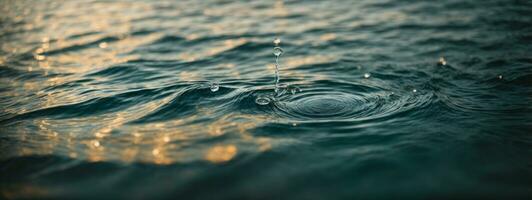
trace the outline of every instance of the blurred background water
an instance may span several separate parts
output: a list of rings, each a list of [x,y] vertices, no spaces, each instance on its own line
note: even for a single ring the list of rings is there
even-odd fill
[[[365,0],[304,1],[300,0],[256,1],[36,1],[0,0],[0,196],[9,199],[27,198],[228,199],[276,199],[437,198],[459,197],[474,198],[532,198],[532,14],[532,2],[524,0],[419,1]],[[272,95],[275,69],[272,40],[279,36],[284,53],[280,59],[282,83],[296,93],[287,92],[266,106],[254,102],[259,95]]]

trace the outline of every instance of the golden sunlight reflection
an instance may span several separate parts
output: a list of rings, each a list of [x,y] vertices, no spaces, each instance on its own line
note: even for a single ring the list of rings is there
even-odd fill
[[[235,158],[243,147],[244,151],[260,152],[272,150],[275,141],[270,138],[254,136],[250,131],[267,122],[273,120],[266,116],[242,114],[225,114],[206,126],[190,122],[196,120],[200,116],[208,115],[209,109],[199,109],[198,114],[181,119],[137,125],[126,125],[128,121],[136,118],[134,114],[123,114],[128,112],[121,112],[111,115],[73,120],[63,120],[41,119],[33,121],[38,128],[38,135],[30,134],[22,134],[30,130],[26,128],[18,130],[18,135],[20,140],[32,145],[16,149],[22,155],[47,154],[64,154],[64,156],[79,159],[84,159],[91,162],[108,161],[118,160],[122,162],[142,162],[165,165],[180,162],[186,162],[196,160],[204,160],[214,163],[221,163],[229,161]],[[67,132],[61,132],[61,127],[75,127],[79,125],[80,120],[94,123],[91,135]],[[198,141],[224,136],[227,142],[231,144],[198,145]]]
[[[24,17],[12,11],[9,18],[21,23],[29,34],[23,35],[23,39],[6,41],[0,47],[7,55],[0,55],[0,68],[10,63],[19,55],[28,59],[21,61],[19,70],[40,78],[38,80],[0,79],[0,84],[13,88],[4,92],[4,96],[28,103],[24,106],[5,108],[5,112],[10,115],[27,115],[31,118],[14,127],[7,127],[13,136],[24,143],[12,154],[31,155],[57,155],[94,162],[104,161],[141,162],[165,165],[174,163],[202,160],[214,163],[228,162],[244,152],[258,153],[275,148],[276,139],[253,135],[253,130],[275,119],[264,115],[252,114],[228,113],[217,117],[212,109],[197,107],[197,114],[187,117],[142,123],[131,123],[156,111],[174,99],[175,95],[137,103],[104,112],[91,113],[90,109],[74,110],[79,106],[85,106],[93,102],[123,94],[140,87],[156,88],[162,85],[160,81],[122,85],[105,85],[116,77],[92,74],[118,64],[130,65],[132,60],[151,60],[150,56],[167,58],[172,61],[187,62],[216,58],[259,40],[258,36],[226,37],[222,35],[229,33],[247,34],[255,28],[256,21],[245,19],[250,17],[275,18],[271,29],[275,34],[282,33],[291,25],[298,26],[290,32],[313,26],[317,23],[290,24],[287,17],[303,12],[290,6],[282,0],[261,4],[265,9],[258,9],[252,6],[225,6],[202,9],[199,17],[229,15],[241,17],[241,21],[200,23],[177,17],[173,22],[138,28],[139,23],[152,24],[152,15],[157,14],[153,4],[144,2],[93,2],[89,6],[73,9],[77,4],[72,2],[56,3],[61,12],[43,13],[38,10],[28,9]],[[328,62],[335,58],[323,55],[291,56],[281,60],[284,74],[297,77],[297,67]],[[238,70],[247,67],[238,61],[221,59],[208,69],[238,79],[245,75]],[[168,75],[176,78],[163,83],[170,85],[177,81],[203,81],[212,74],[190,67]],[[175,51],[170,44],[170,50],[157,52],[160,42],[170,35],[184,36],[186,50]],[[337,35],[327,34],[319,38],[323,41],[334,40]],[[183,9],[178,8],[166,17],[178,16]],[[144,70],[163,70],[147,65],[139,66]],[[197,121],[204,120],[203,116],[216,116],[199,125]],[[215,36],[213,40],[203,40],[206,35]],[[32,119],[33,113],[46,113]],[[187,45],[197,41],[202,45]],[[186,30],[191,24],[195,25],[190,31]],[[74,109],[62,112],[65,107]],[[274,65],[267,67],[273,72]],[[118,12],[128,10],[130,14]],[[216,142],[204,143],[211,140]]]
[[[105,160],[106,157],[104,156],[106,155],[105,148],[99,140],[93,140],[86,142],[87,148],[87,159],[92,162],[96,162]]]
[[[205,155],[205,159],[208,161],[215,163],[221,163],[226,162],[234,158],[238,151],[238,148],[234,145],[216,145],[208,150]]]
[[[328,34],[324,34],[320,36],[320,40],[323,41],[330,41],[336,39],[337,35],[336,37],[336,34],[332,33],[326,33]]]

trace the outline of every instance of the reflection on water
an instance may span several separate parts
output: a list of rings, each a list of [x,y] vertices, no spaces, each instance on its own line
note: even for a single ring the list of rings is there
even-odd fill
[[[349,0],[325,1],[260,1],[238,2],[213,0],[203,1],[30,1],[6,0],[0,4],[0,149],[0,198],[123,198],[183,196],[187,199],[230,199],[262,197],[266,199],[355,199],[362,197],[414,197],[426,193],[428,198],[446,194],[501,198],[530,196],[530,165],[531,83],[530,34],[532,5],[525,1],[464,1],[448,0],[436,2]],[[279,60],[281,83],[276,84],[272,39],[282,37],[283,58]],[[282,95],[271,98],[277,87]],[[257,97],[268,97],[263,101],[256,102]]]
[[[105,119],[95,119],[101,126],[88,128],[92,134],[67,132],[58,128],[73,127],[80,124],[80,121],[67,121],[35,120],[38,135],[29,134],[27,129],[12,133],[17,135],[21,141],[29,145],[18,150],[18,156],[34,155],[62,154],[74,158],[85,158],[91,162],[104,161],[117,161],[130,162],[135,161],[152,162],[158,164],[169,164],[177,162],[184,162],[202,158],[215,163],[227,161],[234,157],[238,149],[237,145],[231,145],[197,146],[193,145],[194,141],[208,140],[212,138],[218,138],[230,133],[234,141],[246,146],[251,146],[260,151],[265,151],[271,148],[272,144],[268,138],[252,136],[248,131],[256,128],[258,124],[263,123],[265,119],[252,115],[236,115],[230,114],[223,116],[209,124],[190,124],[190,122],[196,120],[198,116],[192,116],[183,120],[167,121],[163,123],[152,123],[144,125],[123,125],[127,118],[119,114]],[[206,152],[204,157],[195,153],[196,152]],[[202,112],[197,115],[208,115],[209,113]],[[238,123],[232,121],[238,119]]]

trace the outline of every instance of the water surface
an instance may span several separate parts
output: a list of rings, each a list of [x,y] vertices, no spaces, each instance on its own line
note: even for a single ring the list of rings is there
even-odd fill
[[[528,1],[487,0],[402,1],[380,0],[348,1],[147,1],[3,1],[0,5],[0,193],[3,198],[28,198],[223,199],[305,199],[414,198],[427,199],[455,197],[512,199],[532,196],[532,31],[532,4]],[[266,105],[256,104],[257,96],[274,94],[275,59],[272,40],[279,36],[284,53],[280,58],[280,84],[288,87],[285,92]]]

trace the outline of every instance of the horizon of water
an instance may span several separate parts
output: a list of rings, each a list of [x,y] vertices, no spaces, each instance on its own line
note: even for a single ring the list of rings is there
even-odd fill
[[[532,68],[532,5],[529,1],[481,0],[470,1],[446,0],[434,2],[418,1],[366,0],[302,1],[298,0],[244,1],[207,0],[203,1],[26,1],[2,0],[0,6],[0,198],[13,199],[323,199],[385,199],[396,198],[425,199],[454,198],[525,199],[532,196]],[[275,47],[282,47],[282,55],[271,54]]]

